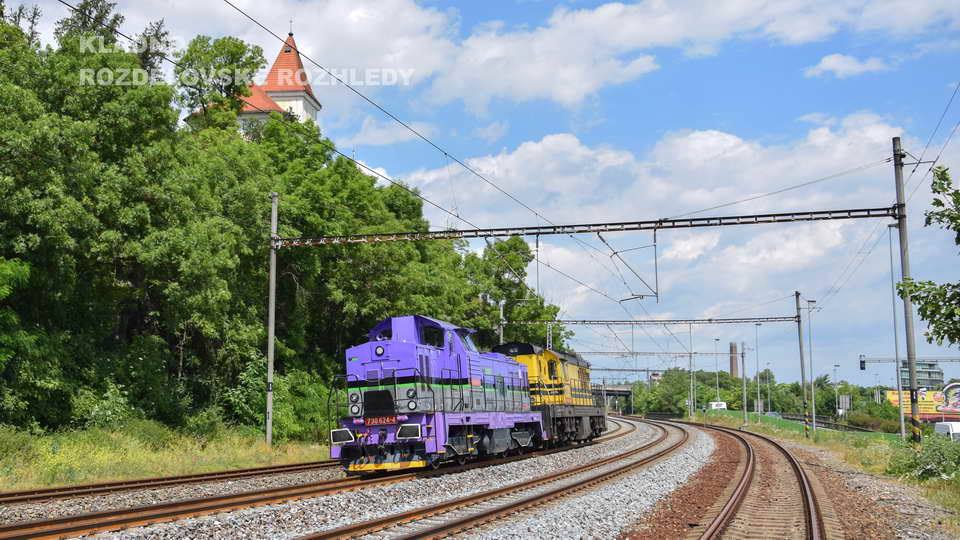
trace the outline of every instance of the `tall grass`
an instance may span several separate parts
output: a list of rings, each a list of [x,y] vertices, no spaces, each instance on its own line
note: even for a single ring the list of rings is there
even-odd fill
[[[290,442],[268,447],[259,432],[247,429],[227,428],[206,436],[178,432],[153,421],[133,419],[117,429],[94,428],[39,435],[0,425],[0,492],[38,487],[98,482],[157,476],[165,476],[326,459],[329,455],[328,448],[317,444]]]

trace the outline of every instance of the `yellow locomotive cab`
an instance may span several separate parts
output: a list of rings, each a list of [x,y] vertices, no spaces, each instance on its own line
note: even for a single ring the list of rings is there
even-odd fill
[[[590,387],[589,366],[579,355],[546,349],[532,345],[526,345],[511,356],[527,367],[529,380],[532,405],[573,405],[590,406],[594,405]]]
[[[527,367],[531,405],[532,409],[542,413],[546,437],[554,444],[567,444],[592,440],[604,431],[606,424],[605,411],[593,396],[590,381],[590,366],[577,354],[545,349],[529,343],[511,342],[494,347],[494,351],[511,357]]]

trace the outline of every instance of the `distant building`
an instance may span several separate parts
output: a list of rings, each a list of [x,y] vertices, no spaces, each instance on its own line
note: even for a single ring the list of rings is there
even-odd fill
[[[729,344],[729,363],[730,367],[729,371],[732,378],[739,378],[739,358],[737,345],[734,341]]]
[[[916,363],[917,387],[920,388],[937,389],[938,390],[944,388],[944,373],[942,369],[936,361],[918,361]],[[903,389],[909,389],[909,369],[907,361],[905,360],[901,362],[900,370],[901,384]]]
[[[275,112],[291,114],[303,121],[308,119],[315,120],[322,107],[314,94],[291,31],[270,69],[263,84],[250,86],[251,95],[245,99],[245,103],[239,115],[241,120],[265,120],[270,112]]]

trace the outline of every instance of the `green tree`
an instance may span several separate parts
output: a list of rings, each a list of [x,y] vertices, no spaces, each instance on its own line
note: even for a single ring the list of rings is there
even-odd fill
[[[156,82],[160,80],[163,61],[165,56],[172,50],[173,46],[169,31],[166,29],[164,19],[150,22],[144,30],[136,36],[132,49],[139,59],[141,66],[149,75],[151,80]]]
[[[0,2],[0,20],[6,20],[21,29],[27,38],[28,42],[34,47],[39,47],[39,30],[38,26],[41,18],[42,12],[38,6],[34,5],[30,7],[21,4],[15,9],[8,11],[7,12],[3,2]]]
[[[429,229],[419,198],[407,188],[381,185],[346,159],[332,156],[333,145],[314,124],[271,115],[250,139],[237,129],[234,110],[244,86],[205,86],[196,98],[232,106],[210,108],[226,121],[207,122],[194,129],[177,129],[176,89],[162,83],[139,86],[88,84],[80,74],[84,71],[147,68],[152,60],[119,48],[90,51],[83,42],[96,29],[79,18],[62,21],[57,45],[39,50],[18,26],[0,21],[0,154],[0,317],[0,423],[53,428],[136,414],[193,430],[215,429],[221,412],[234,422],[260,426],[265,342],[264,330],[270,207],[268,192],[281,194],[281,236],[311,236]],[[554,319],[559,311],[523,284],[532,255],[525,241],[514,238],[494,243],[478,255],[459,242],[400,243],[283,250],[279,255],[277,328],[278,420],[280,436],[317,438],[331,419],[326,411],[327,382],[342,369],[343,350],[361,340],[375,323],[388,316],[418,312],[482,330],[481,343],[491,345],[499,315],[495,303],[481,301],[480,295],[507,300],[507,319]],[[183,55],[194,66],[263,66],[261,51],[232,38],[214,41],[201,37]],[[508,338],[543,343],[545,327],[508,326]],[[121,21],[109,2],[89,2],[102,20]],[[561,347],[567,331],[557,327],[554,338]]]
[[[248,44],[238,38],[227,36],[215,39],[203,35],[193,38],[185,50],[176,52],[177,64],[174,71],[179,85],[179,95],[181,104],[187,109],[197,112],[202,112],[205,119],[212,107],[222,108],[234,113],[239,112],[243,104],[243,98],[250,95],[249,85],[255,74],[266,65],[262,50],[259,46]]]
[[[103,44],[110,45],[117,43],[117,32],[124,20],[124,16],[114,11],[117,3],[106,0],[82,0],[75,4],[75,9],[66,17],[57,21],[55,28],[55,36],[59,40],[71,35],[75,36],[84,34],[96,36],[101,39]]]

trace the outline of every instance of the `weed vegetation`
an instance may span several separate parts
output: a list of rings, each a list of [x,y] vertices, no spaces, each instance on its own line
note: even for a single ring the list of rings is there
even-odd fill
[[[263,440],[262,433],[255,429],[225,426],[213,412],[193,418],[183,429],[175,430],[153,420],[139,419],[126,420],[118,427],[93,427],[43,434],[0,425],[0,484],[4,492],[31,488],[194,473],[328,459],[328,448],[320,444],[292,441],[268,447]]]

